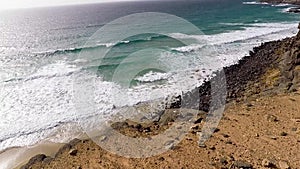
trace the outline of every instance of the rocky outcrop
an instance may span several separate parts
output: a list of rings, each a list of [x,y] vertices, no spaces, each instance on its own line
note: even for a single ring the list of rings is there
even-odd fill
[[[300,5],[300,0],[260,0],[260,2],[264,2],[276,4],[283,3],[287,4],[291,4]]]
[[[227,67],[224,68],[227,88],[226,102],[230,102],[232,100],[240,101],[251,96],[267,94],[274,94],[282,92],[288,92],[297,90],[300,86],[300,32],[295,36],[281,40],[263,43],[262,45],[253,49],[249,54],[249,55],[240,60],[238,64]],[[215,105],[211,105],[211,85],[209,80],[201,86],[183,95],[182,100],[178,100],[178,102],[172,104],[173,108],[184,107],[202,110],[208,112],[212,106],[224,105],[223,101],[225,97],[219,96],[221,104]],[[214,93],[215,96],[218,96],[218,93]],[[300,30],[300,23],[298,27]],[[217,76],[216,78],[221,78]],[[214,81],[213,77],[212,81]]]
[[[296,13],[300,13],[300,7],[294,7],[296,8],[291,8],[287,11],[289,12]]]
[[[43,162],[45,159],[50,158],[52,157],[47,157],[47,156],[43,154],[39,154],[31,158],[29,162],[25,165],[20,168],[21,169],[30,169],[32,165],[36,164],[37,163]]]
[[[33,157],[29,160],[29,162],[19,168],[22,169],[31,169],[34,164],[46,164],[50,163],[53,159],[61,155],[65,152],[70,151],[70,154],[71,155],[73,154],[74,156],[74,151],[72,151],[70,150],[73,150],[74,146],[83,141],[79,140],[80,139],[73,139],[73,140],[66,144],[62,147],[59,150],[55,155],[55,157],[53,158],[49,156],[47,156],[43,154],[39,154]]]

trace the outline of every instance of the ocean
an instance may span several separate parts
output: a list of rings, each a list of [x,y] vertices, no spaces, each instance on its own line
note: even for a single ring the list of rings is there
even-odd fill
[[[44,140],[56,142],[65,142],[77,136],[87,126],[82,126],[96,118],[103,122],[108,121],[119,108],[132,106],[142,102],[165,99],[188,91],[200,85],[206,77],[214,71],[238,62],[243,57],[255,46],[267,41],[276,40],[295,35],[300,17],[296,14],[285,12],[292,6],[287,4],[274,5],[236,0],[196,0],[194,1],[154,1],[107,3],[93,4],[0,11],[0,26],[1,30],[0,51],[0,151],[12,147],[33,145]],[[174,32],[171,26],[168,34],[163,35],[152,32],[141,34],[134,34],[131,29],[123,30],[135,35],[118,40],[104,41],[94,36],[97,31],[116,19],[142,12],[154,12],[165,13],[179,17],[193,24],[200,30],[202,34],[185,34],[181,32]],[[92,84],[95,97],[92,104],[82,108],[77,108],[83,98],[76,97],[78,91],[83,92],[85,88],[76,89],[77,84],[87,84],[85,77],[94,77]],[[105,51],[110,49],[106,57],[100,58],[97,52]],[[187,45],[182,43],[182,39],[192,39],[193,43]],[[178,25],[177,29],[185,31],[184,25]],[[132,27],[137,26],[129,22],[127,26]],[[108,37],[117,36],[112,34],[104,34]],[[163,21],[168,25],[168,17]],[[147,23],[146,17],[142,23]],[[91,127],[93,123],[86,125]]]

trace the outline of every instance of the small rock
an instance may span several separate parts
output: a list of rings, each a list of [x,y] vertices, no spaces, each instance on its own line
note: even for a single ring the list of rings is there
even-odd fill
[[[297,101],[293,98],[289,98],[289,100],[293,101]]]
[[[285,132],[281,132],[280,135],[281,136],[287,136],[289,134]]]
[[[145,129],[142,131],[146,133],[151,131],[150,127],[145,127],[147,128],[143,128]]]
[[[262,162],[262,166],[265,167],[272,167],[273,166],[272,162],[268,159],[264,159]]]
[[[164,142],[166,143],[164,144],[166,149],[173,149],[175,146],[175,144],[173,140],[169,140],[171,141]]]
[[[211,150],[216,150],[215,146],[212,146],[208,148]]]
[[[231,137],[227,134],[223,134],[225,133],[222,134],[224,138],[228,138]]]
[[[199,130],[200,128],[198,125],[196,126],[192,126],[191,129],[194,130]]]
[[[233,142],[229,140],[224,143],[228,144],[233,144]]]
[[[266,119],[270,122],[277,122],[278,120],[278,118],[274,115],[269,115],[271,114],[267,115],[266,114]]]
[[[254,106],[250,103],[247,103],[246,105],[247,107],[251,107]]]
[[[291,119],[292,121],[297,123],[300,122],[300,117]]]
[[[166,160],[165,159],[164,157],[161,157],[157,160],[162,161]]]
[[[189,137],[187,138],[186,139],[186,140],[190,141],[194,140],[193,139]]]
[[[220,129],[219,128],[215,128],[214,133],[216,133],[220,131]]]
[[[79,150],[73,149],[72,149],[69,151],[69,155],[74,156],[76,156],[78,151]]]
[[[242,169],[252,169],[253,167],[250,163],[243,161],[235,161],[233,165],[235,168]]]
[[[200,143],[198,144],[200,148],[206,148],[207,147],[204,143]]]
[[[143,128],[142,127],[142,125],[141,124],[138,124],[134,125],[134,128],[139,129]]]
[[[106,136],[101,136],[100,139],[101,142],[105,141],[107,138]]]
[[[279,168],[282,169],[290,169],[290,167],[287,162],[283,161],[279,161],[278,165],[279,163]]]
[[[220,157],[220,162],[224,165],[228,164],[227,159],[223,157],[221,159]]]
[[[194,124],[198,124],[202,122],[203,118],[201,117],[197,119],[194,123]]]
[[[295,128],[291,128],[291,131],[297,131],[299,129]]]

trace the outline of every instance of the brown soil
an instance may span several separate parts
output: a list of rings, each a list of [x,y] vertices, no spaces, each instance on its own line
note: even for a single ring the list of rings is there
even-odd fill
[[[207,148],[200,148],[197,143],[198,138],[195,129],[192,129],[183,141],[172,149],[160,155],[143,159],[132,159],[118,156],[104,150],[90,140],[78,141],[71,146],[59,152],[56,158],[36,163],[28,168],[37,169],[70,169],[75,168],[77,169],[124,168],[201,168],[205,169],[212,168],[242,168],[246,168],[247,163],[255,168],[268,168],[263,166],[262,162],[269,162],[269,168],[276,167],[280,168],[279,163],[286,163],[292,168],[299,168],[300,164],[300,103],[300,93],[296,93],[285,94],[269,97],[249,98],[246,102],[240,103],[233,102],[227,105],[225,113],[218,128],[214,134],[206,143]],[[129,128],[123,129],[123,133],[130,133],[134,132],[139,133],[139,131],[133,131]],[[70,155],[69,149],[79,150],[75,155]],[[140,133],[145,136],[145,131]]]

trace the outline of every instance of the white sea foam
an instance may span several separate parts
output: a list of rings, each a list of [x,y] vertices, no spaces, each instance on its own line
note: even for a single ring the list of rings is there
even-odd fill
[[[293,9],[295,7],[289,7],[281,9],[281,12],[286,13],[290,11],[290,9]]]
[[[218,24],[222,25],[235,26],[241,26],[246,25],[248,24],[242,23],[229,23],[231,22],[225,23],[222,22]]]
[[[281,3],[277,4],[272,4],[272,6],[280,7],[289,6],[290,6],[290,4],[284,3]]]
[[[152,82],[162,80],[168,79],[171,75],[167,73],[163,73],[150,71],[150,72],[147,73],[142,76],[134,78],[137,80],[141,82]]]
[[[243,2],[243,4],[250,5],[267,5],[270,3],[264,2],[250,1],[248,2]]]

